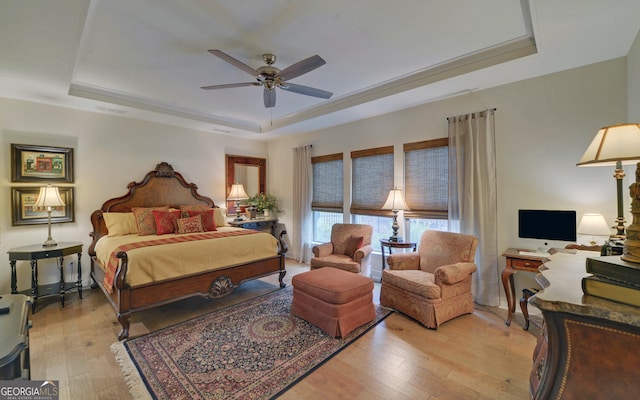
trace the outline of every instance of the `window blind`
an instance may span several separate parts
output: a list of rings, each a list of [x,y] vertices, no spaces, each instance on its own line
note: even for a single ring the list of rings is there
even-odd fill
[[[384,147],[351,152],[352,164],[352,200],[350,210],[352,214],[381,215],[391,215],[390,210],[381,210],[388,194],[394,183],[394,162],[393,145]]]
[[[312,210],[316,211],[343,212],[343,198],[344,186],[343,163],[343,153],[338,153],[324,156],[312,157],[313,183]]]
[[[405,172],[405,200],[410,210],[405,212],[405,217],[432,218],[448,218],[448,138],[404,144]]]

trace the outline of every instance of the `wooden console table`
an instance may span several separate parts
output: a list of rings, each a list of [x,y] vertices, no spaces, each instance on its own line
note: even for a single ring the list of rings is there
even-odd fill
[[[532,399],[640,399],[640,308],[625,305],[583,294],[580,280],[586,275],[585,262],[587,257],[599,257],[597,252],[577,251],[576,254],[558,253],[552,255],[550,261],[545,261],[536,279],[544,288],[528,301],[541,310],[544,318],[544,325],[533,355],[534,362],[530,376],[530,395]]]
[[[31,290],[22,292],[31,296],[32,300],[31,305],[32,313],[35,313],[36,305],[38,298],[53,296],[59,296],[62,307],[65,305],[65,293],[72,290],[77,290],[80,299],[82,299],[82,274],[81,257],[83,244],[80,242],[60,242],[54,247],[43,247],[42,244],[36,244],[13,248],[8,251],[11,271],[11,294],[17,294],[17,284],[16,261],[21,260],[30,261],[31,271]],[[42,285],[38,284],[38,260],[49,258],[58,258],[59,266],[60,279],[58,283]],[[65,282],[64,271],[64,256],[77,254],[77,281],[69,282]]]

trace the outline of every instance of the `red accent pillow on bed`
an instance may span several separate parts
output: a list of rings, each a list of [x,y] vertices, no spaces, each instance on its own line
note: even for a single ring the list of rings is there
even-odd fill
[[[181,218],[181,213],[179,210],[169,211],[164,211],[154,210],[152,211],[156,226],[156,231],[157,235],[169,234],[177,231],[176,225],[176,221]]]
[[[192,217],[197,215],[201,215],[202,219],[202,225],[205,231],[216,231],[217,229],[215,222],[214,215],[214,210],[211,208],[204,210],[188,210],[186,211],[189,217]]]

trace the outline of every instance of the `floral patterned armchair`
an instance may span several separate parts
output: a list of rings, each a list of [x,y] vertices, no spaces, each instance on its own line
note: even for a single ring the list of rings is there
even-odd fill
[[[478,240],[475,236],[441,231],[429,230],[422,234],[417,252],[392,254],[387,258],[388,270],[383,270],[380,300],[381,305],[395,309],[415,319],[429,328],[436,329],[441,324],[460,315],[472,313],[474,308],[471,286],[472,273],[477,269],[474,261]]]
[[[313,247],[312,251],[314,255],[310,262],[311,269],[316,269],[326,267],[331,267],[336,268],[370,277],[371,261],[371,255],[373,248],[371,244],[372,226],[364,224],[334,224],[332,227],[331,238],[331,242],[320,244]]]

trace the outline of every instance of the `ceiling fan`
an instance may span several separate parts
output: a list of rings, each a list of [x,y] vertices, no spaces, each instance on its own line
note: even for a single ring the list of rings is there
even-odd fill
[[[248,73],[256,78],[256,82],[249,82],[206,86],[200,87],[205,90],[216,89],[231,88],[247,86],[264,86],[263,97],[265,108],[271,108],[275,106],[276,100],[276,87],[281,89],[300,94],[327,99],[331,97],[334,93],[311,87],[288,82],[288,80],[295,78],[313,70],[325,64],[327,62],[317,55],[307,58],[281,70],[273,66],[276,60],[276,55],[269,53],[263,54],[263,60],[267,64],[255,69],[219,50],[207,50],[212,54]]]

